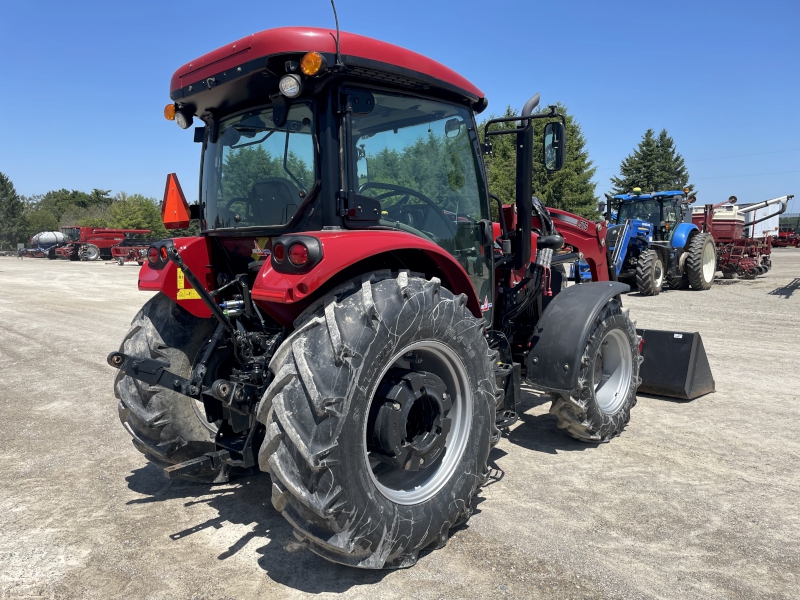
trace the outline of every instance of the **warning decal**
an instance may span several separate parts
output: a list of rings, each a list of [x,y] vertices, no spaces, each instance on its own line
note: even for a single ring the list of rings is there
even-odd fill
[[[200,294],[190,286],[186,284],[184,275],[182,269],[178,268],[177,271],[177,300],[181,300],[200,299]]]

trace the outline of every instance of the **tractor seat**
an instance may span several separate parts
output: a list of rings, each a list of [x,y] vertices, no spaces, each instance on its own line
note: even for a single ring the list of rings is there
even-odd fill
[[[252,184],[250,192],[252,217],[254,224],[265,225],[282,225],[288,223],[294,215],[301,201],[299,189],[291,181],[281,178],[266,178],[257,181]]]

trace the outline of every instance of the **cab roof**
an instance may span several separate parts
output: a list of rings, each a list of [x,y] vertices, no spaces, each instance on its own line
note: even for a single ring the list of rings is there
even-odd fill
[[[632,194],[621,194],[613,196],[614,199],[625,201],[640,201],[654,199],[658,199],[676,196],[683,196],[684,192],[680,190],[674,190],[670,191],[664,191],[644,193],[638,195]]]
[[[261,31],[219,48],[184,65],[175,71],[171,79],[170,94],[173,101],[192,101],[191,96],[267,68],[267,59],[273,56],[316,51],[333,58],[336,51],[336,30],[305,27],[286,27]],[[398,46],[367,37],[342,31],[340,35],[340,49],[342,61],[349,72],[360,74],[371,72],[384,74],[384,81],[405,85],[407,81],[414,82],[417,87],[439,88],[463,96],[479,113],[487,105],[484,93],[465,78],[449,68],[425,56]],[[333,65],[335,60],[328,60],[328,65]]]

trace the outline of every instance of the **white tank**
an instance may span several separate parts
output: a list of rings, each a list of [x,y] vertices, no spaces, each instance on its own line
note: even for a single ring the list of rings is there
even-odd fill
[[[44,232],[41,232],[31,237],[31,245],[50,245],[64,242],[64,234],[58,231],[48,231]]]

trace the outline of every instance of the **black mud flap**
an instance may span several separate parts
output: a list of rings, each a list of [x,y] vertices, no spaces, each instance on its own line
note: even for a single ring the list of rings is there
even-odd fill
[[[640,367],[641,383],[637,392],[690,400],[715,391],[715,384],[702,340],[699,333],[694,333],[641,329],[637,329],[637,333],[643,340],[641,351],[643,361]]]

